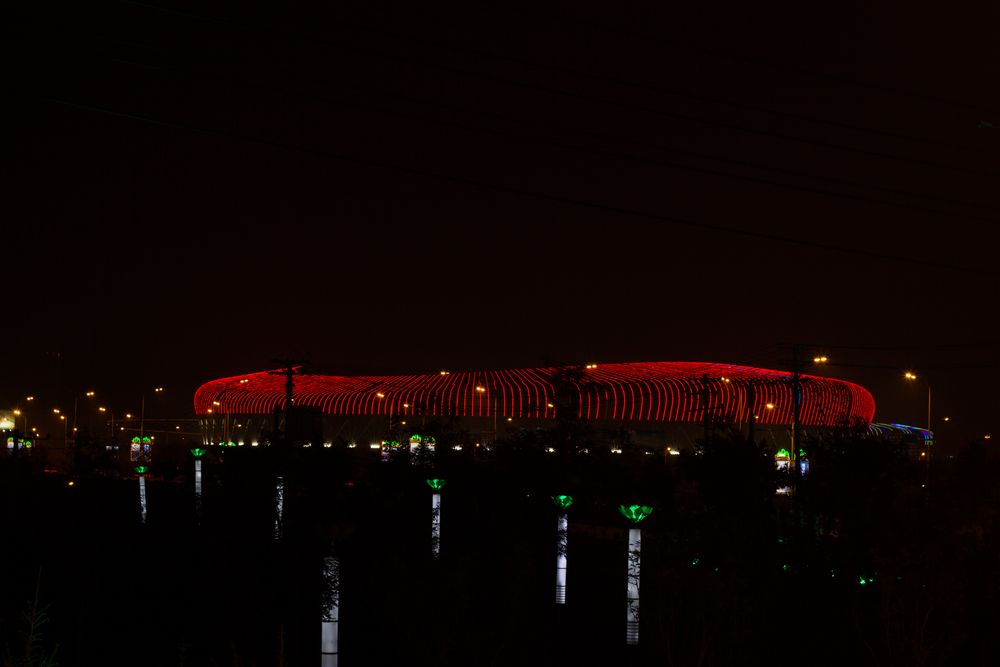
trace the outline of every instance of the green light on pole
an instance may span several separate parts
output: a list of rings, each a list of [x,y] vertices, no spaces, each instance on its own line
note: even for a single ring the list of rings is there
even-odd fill
[[[143,436],[141,439],[141,443],[144,445],[148,445],[151,444],[151,440],[149,436]]]
[[[141,475],[145,474],[148,470],[148,466],[143,465],[139,465],[134,467],[135,473]]]
[[[200,459],[206,454],[206,450],[202,448],[193,448],[189,451],[194,457]]]
[[[569,508],[574,502],[574,497],[567,495],[556,495],[551,497],[554,503],[561,509],[565,510]]]
[[[140,440],[139,436],[135,436],[131,438],[131,443],[134,444],[140,444],[141,440]]]
[[[775,454],[775,459],[790,459],[790,454],[788,450],[784,448],[778,450]]]
[[[635,505],[626,506],[621,504],[618,509],[621,514],[635,525],[637,525],[651,514],[654,508],[650,506],[640,505]]]
[[[433,478],[426,480],[427,485],[432,489],[436,491],[440,491],[445,484],[445,479]]]

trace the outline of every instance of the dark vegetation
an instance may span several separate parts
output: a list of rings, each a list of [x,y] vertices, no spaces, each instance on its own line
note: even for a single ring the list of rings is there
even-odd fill
[[[712,435],[695,453],[665,457],[628,447],[627,433],[594,435],[566,423],[549,432],[523,431],[491,448],[450,449],[462,436],[432,425],[439,444],[432,465],[409,462],[406,452],[386,463],[364,446],[296,449],[286,461],[285,540],[273,540],[274,450],[212,447],[205,461],[203,515],[195,516],[191,456],[183,451],[156,451],[149,480],[149,521],[140,523],[137,484],[125,464],[90,460],[66,472],[43,472],[42,457],[3,460],[0,636],[7,665],[295,666],[319,664],[321,558],[332,550],[341,557],[341,665],[750,665],[996,665],[996,627],[1000,626],[1000,459],[984,445],[970,445],[954,458],[935,457],[929,495],[924,463],[893,443],[852,432],[806,443],[813,468],[793,498],[774,495],[779,480],[770,450],[736,433]],[[635,501],[656,507],[643,526],[640,647],[624,647],[626,523],[615,507]],[[564,608],[553,605],[556,509],[549,496],[571,493],[568,594]],[[430,476],[444,477],[441,559],[430,558]],[[623,454],[610,454],[609,439],[623,444]]]

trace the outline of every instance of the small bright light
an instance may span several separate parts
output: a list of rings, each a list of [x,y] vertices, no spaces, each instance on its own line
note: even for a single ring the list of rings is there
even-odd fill
[[[208,414],[212,414],[213,413],[213,409],[210,408],[206,410]]]
[[[180,428],[179,424],[178,426],[175,426],[175,430],[179,430]]]
[[[106,408],[104,407],[100,407],[97,409],[101,412],[106,412]]]
[[[22,414],[20,410],[19,409],[15,409],[12,413],[16,416],[20,416]]]
[[[987,440],[991,439],[991,434],[988,434],[988,433],[984,435],[984,439]]]
[[[33,396],[27,396],[26,399],[28,401],[33,401],[35,397]]]
[[[324,443],[323,446],[325,448],[330,448],[332,447],[332,443]]]
[[[550,403],[547,403],[547,407],[550,408],[554,408],[554,404]]]
[[[614,447],[609,451],[614,454],[621,454],[622,452],[623,451],[619,448],[614,448]]]
[[[926,456],[926,452],[921,452],[920,455],[921,457],[925,457]]]
[[[475,388],[477,392],[485,392],[486,390],[484,387],[480,386],[476,386],[476,388]]]
[[[403,408],[408,408],[411,406],[407,403],[404,403],[403,406]]]
[[[217,400],[213,400],[213,405],[215,406],[219,406],[222,404]]]
[[[377,391],[376,396],[380,399],[385,397],[384,393],[378,392]]]
[[[371,444],[370,445],[370,449],[375,450],[380,449],[381,446],[377,443],[373,443]]]
[[[449,371],[443,370],[441,372],[440,370],[440,375],[445,376],[443,375],[448,375],[450,374]]]
[[[162,387],[156,387],[155,389],[154,387],[154,392],[160,392],[164,391],[164,388]]]
[[[674,456],[678,456],[682,453],[680,451],[671,447],[668,450],[669,455]]]
[[[553,453],[556,451],[555,449],[551,447],[548,447],[544,450],[548,453]]]
[[[913,380],[917,379],[917,376],[913,373],[908,371],[904,373],[904,378],[909,380]]]
[[[946,421],[950,421],[950,417],[945,417],[944,416],[943,421],[948,422]]]
[[[53,411],[54,414],[58,414],[60,413],[60,409],[56,408],[54,408]]]
[[[93,391],[89,391],[84,394],[88,397],[93,397],[95,394],[95,392]]]
[[[586,369],[595,369],[597,368],[597,364],[592,363],[586,365]]]
[[[405,421],[401,421],[402,426],[403,425],[406,425],[407,422],[404,420]]]
[[[129,413],[126,413],[125,418],[127,419],[131,419],[132,417],[133,416]]]
[[[71,487],[75,485],[75,481],[70,480],[67,484],[68,487]]]
[[[825,363],[828,361],[828,357],[824,356],[818,356],[813,358],[813,362],[819,364]]]
[[[248,383],[249,381],[249,379],[245,378],[243,379],[241,379],[240,382],[242,384]]]
[[[59,416],[60,420],[65,420],[65,416],[63,415],[61,415]]]
[[[769,410],[770,410],[774,409],[775,405],[772,403],[767,403],[765,407]]]
[[[451,448],[456,451],[461,451],[462,449],[462,445],[455,445]]]
[[[721,381],[725,383],[730,383],[731,381],[730,379],[726,377],[723,377],[722,376]]]
[[[507,420],[508,422],[512,422],[512,418],[508,417]]]
[[[357,447],[356,443],[349,443],[348,446],[348,448],[353,449]]]

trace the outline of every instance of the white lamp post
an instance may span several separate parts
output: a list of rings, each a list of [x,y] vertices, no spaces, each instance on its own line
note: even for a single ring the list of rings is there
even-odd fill
[[[557,542],[555,604],[565,604],[566,598],[567,576],[568,519],[567,512],[568,507],[572,505],[574,500],[571,496],[565,495],[552,496],[552,499],[557,506],[561,510],[557,520]]]
[[[627,608],[626,645],[637,645],[639,640],[639,608],[641,531],[638,527],[639,523],[651,514],[653,507],[641,505],[619,505],[619,512],[631,522],[633,526],[629,529],[628,552],[627,585]]]
[[[338,663],[339,605],[339,561],[335,556],[327,556],[324,560],[323,569],[324,589],[321,634],[321,667],[337,667]]]
[[[425,481],[434,492],[432,495],[432,515],[431,538],[431,545],[432,557],[436,559],[440,554],[440,519],[441,497],[440,492],[445,483],[445,479],[436,478],[432,478]]]

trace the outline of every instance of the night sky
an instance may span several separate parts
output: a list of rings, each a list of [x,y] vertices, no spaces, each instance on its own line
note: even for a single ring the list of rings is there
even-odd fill
[[[933,418],[945,445],[1000,429],[997,412],[1000,179],[1000,8],[996,3],[880,8],[867,3],[601,3],[589,2],[422,3],[400,2],[278,3],[97,1],[85,3],[28,3],[10,18],[6,185],[4,238],[6,283],[0,407],[20,405],[29,392],[64,408],[76,393],[94,388],[104,403],[135,410],[142,393],[163,385],[158,413],[190,418],[193,389],[211,378],[269,368],[276,357],[303,358],[316,373],[371,374],[622,361],[703,360],[788,368],[794,342],[837,363],[820,372],[862,383],[876,395],[877,419],[924,425],[927,387],[901,379],[908,369],[933,386]]]

